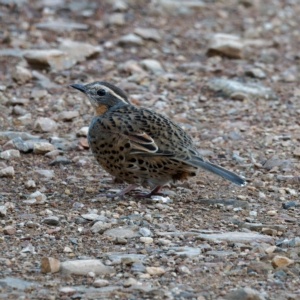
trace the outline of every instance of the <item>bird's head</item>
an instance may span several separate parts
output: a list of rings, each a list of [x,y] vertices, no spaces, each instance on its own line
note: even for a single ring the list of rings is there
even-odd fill
[[[124,91],[117,87],[111,84],[106,82],[97,81],[92,83],[84,85],[80,84],[73,84],[70,86],[82,92],[87,95],[91,103],[94,108],[97,116],[98,115],[102,114],[110,108],[119,105],[128,105],[130,104]]]

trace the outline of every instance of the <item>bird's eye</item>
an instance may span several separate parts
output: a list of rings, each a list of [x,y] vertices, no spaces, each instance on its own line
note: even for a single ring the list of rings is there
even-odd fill
[[[105,96],[106,95],[106,91],[103,89],[101,89],[97,91],[97,94],[100,96]]]

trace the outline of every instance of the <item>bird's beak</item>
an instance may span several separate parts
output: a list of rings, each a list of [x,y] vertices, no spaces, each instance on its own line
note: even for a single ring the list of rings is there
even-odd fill
[[[70,86],[84,93],[86,93],[86,90],[84,85],[78,84],[71,84]]]

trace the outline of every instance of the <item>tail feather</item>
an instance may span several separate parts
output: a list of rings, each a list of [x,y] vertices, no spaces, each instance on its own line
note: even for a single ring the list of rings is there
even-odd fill
[[[198,166],[210,172],[220,176],[238,185],[243,186],[246,184],[246,181],[241,177],[233,172],[230,171],[223,168],[208,161],[204,161],[196,159],[198,160],[194,161],[196,160],[193,160],[193,164]]]

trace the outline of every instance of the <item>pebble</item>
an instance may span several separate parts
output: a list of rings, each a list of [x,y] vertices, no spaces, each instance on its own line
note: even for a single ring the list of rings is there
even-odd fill
[[[215,79],[211,79],[208,84],[209,88],[215,91],[223,92],[225,96],[231,97],[232,94],[237,93],[241,93],[247,95],[247,97],[252,98],[262,98],[271,100],[275,100],[278,98],[276,94],[272,89],[268,88],[265,87],[257,83],[247,82],[249,83],[242,83],[238,81],[226,79],[216,78]]]
[[[103,287],[109,285],[109,281],[104,279],[96,279],[93,284],[94,287],[97,288]]]
[[[87,137],[88,133],[89,127],[85,126],[86,127],[83,127],[79,130],[76,132],[76,135],[80,137],[80,136]]]
[[[128,254],[119,253],[115,253],[117,254],[111,254],[107,257],[114,263],[112,264],[120,264],[122,263],[126,265],[131,265],[132,263],[139,262],[143,262],[146,257],[146,255],[142,254],[132,254],[126,253]]]
[[[49,225],[55,226],[59,224],[60,222],[59,223],[59,218],[56,216],[48,216],[50,217],[46,217],[42,222],[43,223]]]
[[[266,78],[266,75],[264,71],[259,68],[254,68],[252,69],[251,69],[245,72],[246,75],[250,76],[255,78],[262,79]]]
[[[44,30],[48,30],[60,32],[70,31],[77,30],[88,30],[89,26],[85,24],[81,23],[74,22],[67,20],[69,21],[60,20],[54,19],[56,20],[51,20],[43,22],[35,23],[34,26],[36,28]]]
[[[20,152],[19,150],[11,149],[9,150],[7,150],[0,153],[0,157],[1,159],[10,160],[16,158],[20,158]]]
[[[63,287],[59,289],[59,291],[60,295],[65,296],[71,296],[77,292],[75,288],[69,287]]]
[[[146,244],[152,244],[153,242],[153,238],[149,237],[140,237],[140,241]]]
[[[49,118],[39,117],[34,124],[34,130],[38,132],[53,132],[57,130],[57,123],[53,120]]]
[[[14,80],[17,81],[18,84],[24,84],[28,82],[32,79],[32,73],[27,69],[21,66],[16,66],[11,75]]]
[[[141,28],[137,27],[139,28],[135,28],[134,33],[143,38],[144,39],[148,40],[152,40],[156,42],[162,41],[161,40],[161,36],[157,30],[153,28]]]
[[[39,176],[40,180],[41,179],[49,180],[52,179],[55,175],[53,170],[41,169],[37,169],[39,170],[34,170],[33,173],[38,176]]]
[[[1,217],[5,217],[7,214],[7,208],[4,204],[3,206],[0,206],[0,215]]]
[[[245,288],[240,288],[234,291],[233,291],[227,295],[226,295],[225,299],[228,300],[251,300],[249,299],[256,300],[265,300],[265,298],[257,291],[249,287],[243,287]]]
[[[267,215],[272,216],[276,216],[277,215],[277,211],[273,210],[269,210],[271,211],[267,211]]]
[[[33,89],[35,90],[32,90],[31,94],[31,98],[35,99],[36,100],[40,100],[47,96],[48,94],[49,93],[45,90],[37,89]],[[43,119],[48,119],[50,120],[52,119],[46,118]],[[44,118],[40,118],[42,119]]]
[[[62,164],[60,165],[66,165],[71,163],[71,161],[67,158],[64,156],[59,155],[55,157],[55,159],[50,162],[49,163],[50,166]]]
[[[123,282],[123,286],[126,287],[127,287],[137,284],[137,280],[133,278],[129,278]]]
[[[139,229],[139,233],[144,237],[148,237],[152,235],[151,231],[147,228],[143,227],[142,227],[140,228]]]
[[[284,202],[283,201],[282,206],[284,209],[289,209],[290,207],[294,207],[299,206],[293,201],[286,201],[288,202]]]
[[[110,15],[108,20],[108,24],[117,26],[121,26],[125,24],[125,18],[123,13],[115,13]]]
[[[89,273],[89,272],[93,272],[97,275],[102,275],[115,273],[113,268],[109,266],[105,266],[100,260],[96,259],[92,259],[90,260],[76,260],[66,261],[61,263],[61,271],[64,273],[76,275],[85,275]]]
[[[73,251],[70,247],[66,246],[63,251],[63,252],[68,253],[73,253]]]
[[[113,238],[119,238],[117,237],[123,238],[127,238],[125,239],[137,237],[139,236],[138,232],[133,230],[130,228],[113,228],[105,231],[104,234],[105,235],[109,236]]]
[[[164,70],[160,62],[156,60],[152,59],[145,59],[140,61],[140,65],[146,69],[146,70],[151,72],[155,74],[159,74],[164,72]]]
[[[144,43],[142,38],[135,34],[131,33],[128,34],[123,36],[117,40],[117,44],[121,46],[142,46]]]
[[[3,140],[11,140],[19,137],[20,138],[24,140],[38,139],[41,137],[33,135],[32,135],[26,132],[8,131],[4,131],[6,132],[0,132],[0,141]]]
[[[273,253],[276,249],[278,247],[274,246],[271,246],[267,248],[266,247],[265,252],[268,254]]]
[[[150,275],[157,275],[159,276],[164,274],[165,272],[165,270],[161,267],[146,267],[146,272]]]
[[[4,177],[13,178],[15,174],[14,168],[11,165],[10,167],[4,168],[0,170],[0,177]]]
[[[230,58],[242,58],[243,56],[243,46],[244,46],[241,39],[237,36],[229,34],[218,33],[213,35],[210,39],[208,43],[208,47],[207,54],[210,55],[219,55],[221,54],[226,56]]]
[[[91,230],[95,235],[95,233],[99,233],[101,234],[107,230],[107,229],[111,228],[112,224],[110,223],[105,223],[101,221],[96,222],[91,228]]]
[[[58,120],[63,121],[70,121],[79,116],[79,112],[77,111],[65,111],[60,113],[59,112],[58,119]]]
[[[34,147],[33,152],[36,154],[44,154],[48,152],[50,152],[54,150],[54,146],[52,144],[45,142],[36,142],[38,143],[34,143]]]
[[[59,271],[60,269],[60,261],[57,259],[50,257],[43,257],[41,260],[40,268],[42,273],[55,273]]]
[[[220,241],[224,241],[236,243],[252,243],[252,242],[273,244],[275,240],[271,237],[266,235],[262,235],[257,233],[247,232],[224,232],[226,233],[216,234],[200,234],[195,238],[197,239],[210,241],[215,242]]]
[[[277,255],[272,259],[272,263],[271,261],[273,267],[275,268],[279,267],[283,267],[288,266],[294,263],[294,260],[292,260],[284,256]]]
[[[186,274],[191,274],[191,271],[185,266],[179,266],[178,269],[179,273]]]
[[[16,149],[24,153],[27,153],[33,151],[33,144],[29,142],[25,142],[22,138],[18,137],[11,140],[13,143]]]
[[[5,226],[3,229],[3,233],[7,235],[14,235],[16,233],[16,229],[12,226]]]

